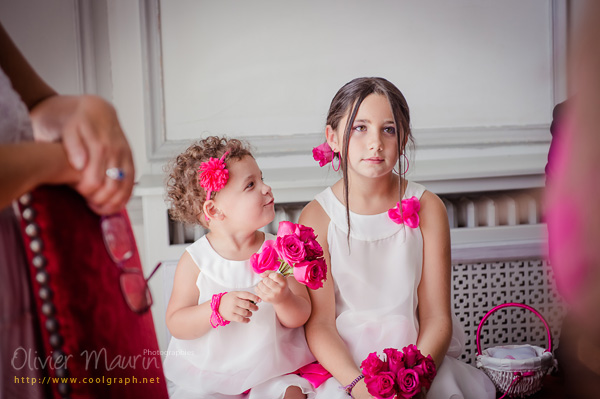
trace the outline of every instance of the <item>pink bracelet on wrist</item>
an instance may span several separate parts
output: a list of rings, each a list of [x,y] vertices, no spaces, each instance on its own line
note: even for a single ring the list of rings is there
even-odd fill
[[[340,388],[344,390],[349,396],[353,396],[351,394],[352,390],[359,381],[365,377],[363,374],[361,374],[356,378],[351,382],[351,383],[346,386],[341,386]]]
[[[212,295],[211,305],[212,313],[210,317],[210,323],[213,328],[216,328],[220,326],[225,326],[231,322],[224,319],[219,312],[219,308],[221,299],[227,292]]]

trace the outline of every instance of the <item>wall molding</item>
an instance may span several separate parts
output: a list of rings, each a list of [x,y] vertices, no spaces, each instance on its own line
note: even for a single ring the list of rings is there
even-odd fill
[[[566,100],[568,96],[568,81],[567,76],[568,70],[567,66],[569,37],[569,23],[568,19],[569,13],[567,0],[552,0],[552,15],[553,65],[554,87],[553,86],[554,103],[557,104]]]
[[[141,22],[142,49],[145,87],[147,91],[145,96],[147,149],[147,159],[153,163],[163,162],[184,149],[192,140],[169,140],[166,134],[163,83],[163,76],[160,11],[160,0],[139,0]],[[532,143],[550,143],[549,126],[539,125],[521,125],[519,126],[487,126],[457,127],[433,129],[416,129],[415,133],[419,148],[465,147],[465,148],[526,145]],[[562,101],[566,94],[565,60],[567,39],[566,0],[553,0],[551,9],[552,43],[553,80],[552,95],[555,102]],[[280,136],[266,135],[257,135],[250,138],[251,144],[257,148],[257,154],[264,157],[305,154],[322,141],[323,132]]]
[[[86,1],[81,2],[75,1],[74,6],[75,15],[74,16],[76,32],[77,50],[77,58],[79,73],[79,81],[80,93],[93,94],[97,93],[96,70],[95,43],[94,44],[93,16],[92,7],[90,3]]]

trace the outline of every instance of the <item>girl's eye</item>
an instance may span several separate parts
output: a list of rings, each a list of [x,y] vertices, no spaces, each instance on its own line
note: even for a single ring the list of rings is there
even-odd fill
[[[384,132],[387,133],[391,134],[395,134],[396,130],[395,131],[395,127],[391,126],[389,127],[384,128]]]
[[[255,183],[254,185],[254,182],[250,182],[247,186],[246,188],[249,189],[250,187],[250,189],[254,187]]]
[[[367,127],[363,125],[359,125],[352,128],[354,129],[352,130],[360,132],[364,132],[368,129],[365,128]]]

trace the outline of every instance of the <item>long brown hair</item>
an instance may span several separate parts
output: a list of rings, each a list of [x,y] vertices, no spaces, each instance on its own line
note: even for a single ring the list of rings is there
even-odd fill
[[[399,181],[400,199],[402,195],[401,177],[407,168],[402,156],[407,146],[414,146],[414,140],[411,132],[409,107],[403,94],[398,88],[386,79],[378,77],[362,77],[353,80],[345,84],[335,95],[330,106],[326,122],[332,129],[337,130],[341,119],[349,113],[349,117],[344,130],[343,151],[335,156],[340,156],[340,164],[343,175],[345,204],[348,227],[348,241],[350,236],[350,216],[348,178],[348,151],[352,127],[358,110],[364,99],[371,94],[380,94],[386,97],[391,107],[396,128],[396,134],[398,142]]]

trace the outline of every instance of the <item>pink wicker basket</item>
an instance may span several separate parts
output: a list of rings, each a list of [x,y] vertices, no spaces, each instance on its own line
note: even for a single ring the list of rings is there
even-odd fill
[[[542,386],[542,381],[544,377],[556,362],[552,353],[552,343],[551,334],[548,324],[539,312],[528,305],[517,303],[505,303],[492,308],[482,319],[477,330],[477,367],[484,371],[493,382],[497,390],[505,394],[500,398],[511,397],[523,397],[528,396],[540,390]],[[530,345],[512,345],[500,346],[481,350],[480,335],[483,324],[490,315],[496,311],[506,307],[519,307],[532,311],[544,324],[547,331],[548,343],[548,349]],[[511,355],[503,356],[510,353],[533,354],[522,358],[515,358]]]

